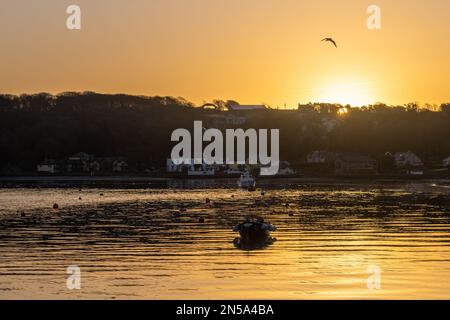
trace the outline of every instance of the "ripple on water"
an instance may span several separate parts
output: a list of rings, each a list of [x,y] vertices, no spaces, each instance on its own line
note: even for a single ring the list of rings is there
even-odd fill
[[[450,227],[449,190],[445,188],[413,190],[409,187],[364,185],[358,186],[298,186],[287,188],[265,188],[266,194],[244,192],[229,188],[218,188],[179,190],[155,189],[76,190],[70,189],[0,189],[0,292],[0,298],[25,297],[38,298],[73,297],[74,293],[64,289],[67,265],[81,266],[83,288],[76,296],[83,298],[240,298],[244,297],[259,298],[401,298],[449,298],[450,276]],[[277,226],[273,241],[254,247],[243,246],[230,229],[248,215],[259,215]],[[377,265],[382,269],[383,289],[379,292],[368,291],[366,285],[368,265]],[[59,211],[51,209],[54,202],[60,205]]]

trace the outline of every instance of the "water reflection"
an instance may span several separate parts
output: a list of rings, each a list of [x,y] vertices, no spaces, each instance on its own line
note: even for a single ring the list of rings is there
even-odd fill
[[[246,297],[257,299],[337,298],[450,298],[450,189],[437,187],[424,183],[421,187],[398,184],[307,185],[293,182],[265,186],[265,195],[243,191],[221,183],[214,187],[213,180],[208,188],[199,188],[192,182],[188,189],[144,188],[131,189],[85,188],[0,189],[0,298],[96,298],[203,299],[239,299]],[[276,237],[249,243],[237,238],[232,229],[250,216],[259,216],[277,226]],[[78,265],[82,270],[84,290],[74,293],[65,289],[65,271],[68,265]],[[368,291],[366,270],[369,265],[378,265],[382,271],[382,290],[375,292]],[[51,208],[55,202],[59,204],[58,211]]]
[[[272,237],[268,237],[265,239],[249,240],[245,240],[239,237],[238,237],[233,240],[234,247],[240,250],[247,251],[261,250],[264,249],[273,244],[274,244],[277,239]]]

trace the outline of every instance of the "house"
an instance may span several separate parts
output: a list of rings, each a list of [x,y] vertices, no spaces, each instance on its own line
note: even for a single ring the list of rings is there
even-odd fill
[[[96,173],[94,172],[98,172],[102,169],[101,168],[100,162],[94,159],[95,160],[88,161],[90,162],[85,162],[83,168],[83,172],[88,172],[92,174]]]
[[[103,172],[109,172],[120,173],[126,171],[128,168],[128,166],[126,158],[120,157],[106,157],[104,158],[96,158],[96,161],[100,162],[100,170]]]
[[[78,152],[80,153],[75,154],[70,157],[69,156],[69,161],[87,161],[92,160],[96,157],[93,155],[92,155],[82,152]]]
[[[263,105],[232,105],[228,107],[229,112],[230,111],[248,111],[267,110],[267,106]]]
[[[184,164],[178,165],[173,162],[172,159],[168,158],[166,161],[166,172],[171,173],[181,173],[188,170],[189,166],[189,165]]]
[[[423,167],[423,163],[421,159],[414,153],[410,151],[405,151],[407,152],[397,152],[394,154],[394,158],[395,164],[398,169],[401,169],[415,167]]]
[[[288,167],[289,168],[283,168],[279,169],[278,174],[277,172],[277,176],[288,176],[295,175],[296,172],[292,169]]]
[[[280,167],[278,171],[277,176],[288,176],[293,175],[296,173],[291,167],[289,162],[287,161],[280,161]]]
[[[443,161],[443,167],[450,167],[450,157],[449,157],[445,159]]]
[[[115,159],[112,164],[112,171],[118,173],[126,171],[126,170],[128,167],[128,165],[125,159]]]
[[[322,150],[317,150],[309,153],[306,158],[307,163],[309,164],[324,165],[328,163],[334,159],[334,153]]]
[[[96,172],[100,171],[100,161],[96,160],[94,155],[92,155],[82,152],[76,154],[69,157],[67,167],[67,171],[75,173],[88,172],[92,174]]]
[[[200,165],[191,165],[191,166],[188,171],[188,176],[214,176],[216,172],[215,170],[215,166],[211,165],[202,164]]]
[[[226,171],[225,170],[226,175],[231,176],[239,176],[246,171],[244,170],[246,169],[242,169],[241,170],[240,165],[229,165],[226,167],[228,167]]]
[[[57,172],[57,166],[54,160],[46,160],[40,164],[37,165],[37,172],[42,173],[48,173],[53,174]]]
[[[368,156],[358,154],[350,153],[337,154],[334,164],[334,171],[336,175],[353,176],[357,176],[372,175],[377,174],[378,168],[377,161]]]
[[[214,175],[218,169],[218,165],[208,165],[204,163],[200,164],[194,164],[194,159],[191,159],[191,164],[182,164],[178,165],[173,162],[172,159],[166,159],[166,172],[171,173],[186,173],[190,176],[197,176]]]

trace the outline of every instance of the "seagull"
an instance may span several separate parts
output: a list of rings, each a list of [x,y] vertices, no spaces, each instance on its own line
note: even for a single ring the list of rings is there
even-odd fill
[[[337,48],[337,45],[335,41],[331,38],[325,38],[321,41],[327,41],[333,43],[336,48]]]

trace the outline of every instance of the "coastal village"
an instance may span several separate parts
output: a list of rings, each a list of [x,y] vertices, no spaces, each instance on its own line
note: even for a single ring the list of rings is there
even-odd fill
[[[403,150],[387,151],[375,158],[368,155],[351,152],[336,152],[328,150],[314,150],[295,162],[280,161],[280,167],[276,177],[328,176],[339,177],[366,177],[389,176],[414,178],[427,177],[448,177],[450,169],[450,155],[443,159],[435,159],[433,163],[426,163],[414,152],[410,150]],[[47,159],[36,165],[36,173],[40,175],[139,175],[181,178],[222,178],[239,176],[245,172],[257,173],[261,169],[259,165],[195,164],[185,164],[177,165],[169,158],[158,166],[151,166],[143,169],[133,168],[125,157],[101,157],[83,152],[79,152],[65,159]],[[223,108],[213,104],[205,104],[201,109],[219,111],[208,115],[205,127],[223,129],[245,125],[250,117],[256,113],[266,111],[268,107],[261,105],[232,105],[224,112]],[[323,126],[329,130],[339,125],[339,120],[333,117],[323,119]],[[330,108],[335,106],[321,105],[315,106],[307,105],[299,106],[297,113],[316,108]],[[327,110],[331,114],[345,114],[345,109]]]
[[[449,175],[450,157],[443,159],[441,165],[434,168],[426,167],[418,155],[411,151],[401,151],[393,153],[387,152],[380,161],[369,156],[353,153],[338,153],[322,150],[317,150],[310,152],[304,160],[294,165],[286,161],[281,161],[277,177],[325,176],[348,177],[367,177],[385,175],[391,175],[409,177],[445,177]],[[103,158],[82,152],[80,152],[64,160],[47,160],[37,165],[36,173],[42,175],[87,175],[91,176],[100,175],[119,175],[142,174],[152,176],[179,177],[193,178],[236,177],[248,171],[253,172],[258,172],[260,165],[233,165],[185,164],[177,165],[168,157],[164,168],[150,168],[141,173],[129,167],[126,158],[118,157],[107,157]]]
[[[228,129],[279,129],[280,135],[279,169],[276,177],[368,177],[449,178],[450,157],[444,138],[447,131],[446,121],[450,114],[450,105],[443,104],[439,112],[421,108],[414,104],[402,106],[389,106],[378,104],[359,108],[337,104],[321,103],[298,104],[297,108],[286,108],[270,107],[264,104],[242,105],[232,100],[224,101],[218,100],[198,106],[173,98],[99,95],[94,93],[68,94],[55,95],[39,95],[18,97],[8,96],[3,97],[5,119],[15,119],[15,125],[5,120],[3,139],[14,137],[29,144],[29,148],[23,150],[28,156],[19,156],[12,146],[5,144],[0,174],[6,176],[132,176],[187,178],[198,178],[235,177],[247,172],[257,175],[261,167],[256,165],[216,164],[174,164],[170,158],[170,132],[176,128],[191,126],[194,121],[201,121],[204,130],[217,129],[222,132]],[[19,130],[22,119],[26,120],[29,113],[52,116],[52,120],[39,120],[33,130]],[[29,128],[35,123],[29,123],[23,127]],[[28,132],[38,132],[32,135]]]

